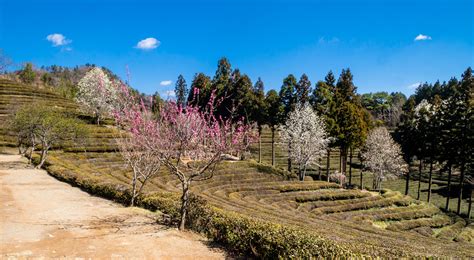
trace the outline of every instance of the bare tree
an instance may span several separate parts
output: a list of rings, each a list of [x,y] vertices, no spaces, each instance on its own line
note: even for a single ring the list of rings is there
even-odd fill
[[[115,138],[121,155],[125,161],[132,170],[132,178],[131,182],[132,190],[132,195],[130,205],[133,206],[136,204],[136,200],[141,194],[148,181],[155,177],[159,174],[161,163],[161,159],[155,150],[147,149],[150,133],[140,134],[130,134],[124,133]]]
[[[325,130],[324,122],[316,113],[309,104],[298,104],[294,111],[290,112],[287,120],[284,126],[282,126],[280,132],[282,140],[289,143],[290,151],[289,156],[298,166],[299,179],[303,182],[306,172],[308,165],[316,165],[320,166],[318,163],[319,158],[323,156],[326,151],[329,139]]]
[[[387,179],[395,178],[407,172],[408,166],[403,159],[403,158],[400,146],[394,141],[385,127],[379,127],[372,130],[369,134],[362,152],[363,163],[366,168],[373,173],[373,188],[380,191],[381,189],[382,182]]]

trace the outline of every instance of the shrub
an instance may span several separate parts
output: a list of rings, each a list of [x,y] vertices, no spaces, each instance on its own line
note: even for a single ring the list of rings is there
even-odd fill
[[[442,228],[439,233],[438,232],[437,238],[445,239],[450,241],[455,239],[462,231],[465,226],[466,226],[466,222],[462,218],[458,217],[455,218],[455,223],[451,225]]]
[[[448,216],[444,215],[437,215],[432,218],[424,218],[408,220],[398,221],[400,222],[395,222],[389,225],[386,229],[393,231],[401,231],[413,229],[415,228],[427,226],[428,227],[440,227],[445,225],[451,222],[451,220]]]
[[[304,231],[296,227],[279,225],[268,221],[261,220],[230,212],[210,206],[200,197],[193,195],[190,200],[191,205],[188,217],[189,228],[205,234],[211,239],[224,245],[240,254],[251,255],[261,258],[310,258],[314,257],[345,258],[358,256],[346,248],[310,232]],[[64,167],[51,164],[48,159],[45,167],[49,174],[63,181],[67,182],[91,193],[125,204],[130,200],[130,190],[124,186],[118,186],[111,183],[102,182],[97,178],[81,176]],[[137,205],[154,210],[159,210],[170,216],[172,222],[177,221],[179,216],[179,195],[171,192],[156,192],[138,197]],[[39,156],[33,155],[34,161],[39,161]]]

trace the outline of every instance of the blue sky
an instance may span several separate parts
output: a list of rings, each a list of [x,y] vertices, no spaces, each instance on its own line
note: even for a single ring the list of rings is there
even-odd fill
[[[447,80],[452,76],[458,77],[469,66],[474,66],[474,5],[472,0],[364,0],[356,1],[342,0],[324,1],[278,0],[270,1],[266,0],[140,1],[102,1],[96,0],[74,1],[28,1],[0,0],[0,48],[17,63],[30,61],[39,66],[55,64],[69,66],[91,63],[108,67],[124,78],[128,66],[133,86],[146,93],[158,91],[163,94],[174,88],[174,82],[179,74],[183,74],[189,84],[197,71],[213,76],[219,58],[225,56],[230,59],[232,65],[250,76],[254,82],[260,76],[265,83],[266,90],[272,88],[279,89],[283,78],[291,72],[298,77],[304,72],[308,75],[313,84],[322,79],[330,69],[339,74],[342,68],[351,67],[359,93],[378,91],[401,91],[407,94],[413,93],[413,84],[426,81]],[[148,38],[153,38],[160,42],[146,41],[141,46],[149,49],[137,48],[137,43]],[[166,81],[171,81],[171,85],[163,86]]]

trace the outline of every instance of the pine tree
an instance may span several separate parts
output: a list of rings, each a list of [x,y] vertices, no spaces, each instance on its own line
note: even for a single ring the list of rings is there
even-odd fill
[[[183,75],[180,74],[176,82],[175,88],[176,100],[177,104],[183,107],[186,105],[188,97],[188,90],[186,82],[183,76]]]
[[[335,99],[335,79],[332,71],[329,71],[325,78],[325,81],[319,81],[316,86],[310,98],[311,103],[316,112],[323,117],[324,121],[325,121],[326,129],[330,137],[334,140],[337,136],[337,127],[335,117],[336,108]],[[329,182],[330,171],[330,167],[331,145],[334,145],[334,143],[330,143],[327,150],[326,161],[326,173],[327,179]]]
[[[261,142],[262,126],[267,123],[267,118],[268,118],[266,114],[267,110],[266,106],[264,88],[264,84],[260,77],[259,77],[252,90],[253,98],[252,102],[250,103],[251,115],[251,121],[255,122],[257,123],[259,135],[258,140],[259,149],[258,156],[258,162],[261,163],[262,159],[262,151]]]
[[[34,72],[32,63],[26,63],[22,71],[20,71],[19,76],[19,77],[23,83],[29,84],[33,83],[36,77],[36,73]]]
[[[202,109],[204,109],[208,102],[211,94],[211,79],[203,73],[199,73],[195,75],[191,84],[191,89],[188,96],[188,104],[196,106],[198,106]]]
[[[278,94],[275,90],[271,90],[267,92],[265,99],[266,115],[266,121],[269,126],[271,130],[272,136],[272,166],[275,166],[275,133],[277,126],[282,123],[283,115],[283,106],[280,98]]]
[[[309,95],[311,91],[311,83],[308,78],[306,74],[303,74],[298,82],[295,87],[296,93],[296,103],[307,104],[305,103],[309,102]]]
[[[283,105],[284,110],[283,111],[283,118],[286,120],[287,117],[290,112],[293,111],[297,103],[296,102],[296,84],[297,86],[296,78],[291,74],[290,74],[283,80],[283,84],[279,93],[280,99]],[[288,143],[288,150],[289,154],[288,159],[288,168],[287,166],[288,171],[292,171],[291,158],[291,143]]]
[[[218,62],[218,66],[217,68],[211,84],[211,91],[214,91],[217,101],[215,114],[224,118],[228,118],[230,115],[233,108],[233,104],[235,100],[232,100],[231,94],[232,96],[233,87],[239,79],[240,75],[240,71],[238,69],[233,71],[230,63],[227,58],[223,57]]]
[[[349,69],[343,69],[336,85],[334,94],[335,106],[335,115],[336,129],[335,133],[337,138],[337,144],[340,148],[340,171],[345,174],[346,170],[348,151],[350,148],[354,148],[361,145],[366,138],[370,122],[367,122],[368,117],[364,114],[364,109],[361,104],[360,98],[356,95],[356,88],[353,83],[353,77]]]

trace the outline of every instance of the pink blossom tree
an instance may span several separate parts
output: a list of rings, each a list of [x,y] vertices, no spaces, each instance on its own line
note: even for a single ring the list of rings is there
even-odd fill
[[[140,141],[135,141],[140,150],[152,153],[159,159],[159,163],[164,166],[179,179],[182,188],[180,218],[179,230],[184,230],[189,205],[190,189],[193,182],[207,180],[213,177],[217,164],[223,160],[225,154],[238,154],[246,150],[251,142],[255,140],[256,135],[255,128],[245,123],[243,119],[233,120],[232,118],[224,119],[216,117],[213,112],[215,100],[214,95],[211,95],[207,108],[203,110],[191,105],[183,107],[173,102],[167,102],[160,112],[160,116],[156,120],[149,116],[148,109],[143,105],[139,106],[131,102],[115,115],[119,122],[124,122],[133,137]],[[125,90],[125,97],[129,96]]]
[[[126,86],[122,86],[120,98],[120,105],[114,113],[117,122],[122,129],[119,129],[119,133],[115,139],[121,155],[126,163],[132,170],[132,178],[131,182],[132,190],[130,205],[134,206],[138,197],[140,196],[145,186],[150,180],[158,175],[161,167],[161,158],[155,149],[149,149],[149,147],[157,143],[157,129],[158,125],[153,118],[153,114],[144,107],[143,102],[139,102],[136,96],[130,95]]]

